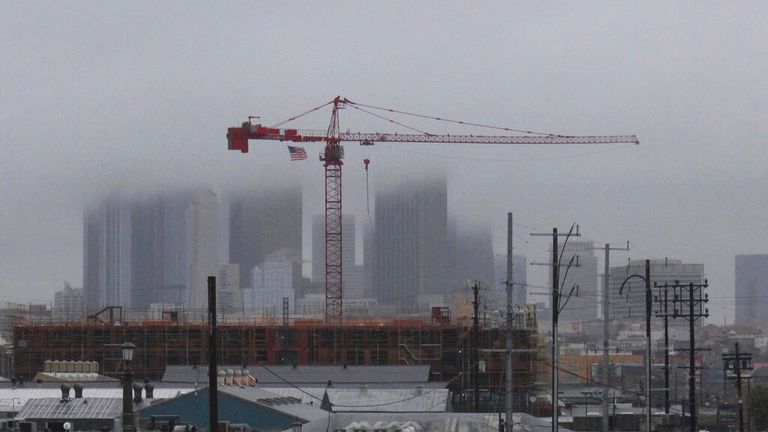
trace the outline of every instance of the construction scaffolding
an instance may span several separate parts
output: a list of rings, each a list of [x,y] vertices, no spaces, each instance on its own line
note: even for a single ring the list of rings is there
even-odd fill
[[[430,365],[433,380],[447,382],[461,400],[472,387],[469,382],[471,329],[468,321],[452,322],[448,314],[441,310],[434,318],[348,320],[341,324],[326,323],[322,320],[293,319],[289,324],[230,319],[218,324],[218,363],[224,365],[403,365]],[[198,319],[194,320],[182,313],[163,315],[163,320],[115,319],[116,314],[110,313],[108,319],[90,319],[83,321],[54,322],[49,320],[29,320],[17,322],[13,330],[15,368],[13,376],[28,380],[43,369],[46,360],[99,362],[101,374],[115,375],[119,368],[119,353],[114,347],[128,340],[136,345],[133,366],[134,375],[140,379],[161,379],[167,365],[207,365],[208,359],[207,322]],[[503,327],[493,328],[483,325],[480,332],[479,347],[483,369],[478,377],[480,390],[489,401],[504,393],[505,362],[503,353],[497,352],[506,345]],[[536,353],[515,353],[515,387],[523,392],[529,391],[534,382]],[[529,325],[514,332],[514,349],[537,349],[535,322],[529,319]]]

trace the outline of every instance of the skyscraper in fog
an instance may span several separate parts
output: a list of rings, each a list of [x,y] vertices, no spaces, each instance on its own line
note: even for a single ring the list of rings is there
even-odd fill
[[[189,263],[189,276],[187,298],[186,304],[191,307],[201,309],[206,308],[208,303],[207,290],[207,277],[217,274],[219,269],[217,240],[218,228],[218,201],[216,195],[212,192],[208,191],[198,194],[189,205],[188,216],[187,252]]]
[[[573,321],[583,321],[596,320],[598,316],[598,291],[597,286],[598,282],[597,259],[594,254],[594,242],[569,237],[559,263],[563,266],[560,271],[560,281],[564,297],[563,301],[574,285],[578,287],[573,293],[560,314],[559,318],[560,322]],[[578,266],[576,266],[576,258],[574,258],[572,267],[566,270],[566,266],[574,256],[578,256]]]
[[[175,191],[142,197],[110,196],[86,212],[84,226],[84,290],[88,309],[91,313],[105,306],[114,305],[143,310],[154,303],[192,306],[191,283],[200,278],[202,262],[214,261],[211,274],[215,274],[218,265],[219,235],[215,207],[210,211],[204,211],[218,199],[211,191]]]
[[[239,264],[241,288],[248,288],[251,282],[251,270],[265,261],[269,256],[278,253],[288,258],[293,265],[294,279],[298,280],[301,276],[302,226],[302,200],[300,185],[290,185],[280,189],[263,190],[235,193],[230,197],[229,226],[229,256],[230,262]]]
[[[457,226],[448,230],[456,233],[450,236],[448,241],[452,243],[448,249],[448,257],[450,280],[449,284],[451,291],[467,291],[467,281],[480,281],[489,288],[494,286],[493,239],[490,228],[479,226]],[[450,226],[456,226],[452,222]]]
[[[104,200],[86,212],[84,220],[83,284],[88,312],[92,313],[107,305],[121,305],[130,308],[131,302],[130,290],[131,286],[131,216],[130,207],[127,203],[115,198]]]
[[[768,254],[755,254],[753,255],[736,255],[735,260],[735,324],[755,326],[768,324],[768,316],[762,310],[762,306],[768,296]]]
[[[441,303],[446,301],[447,287],[447,185],[445,177],[434,179],[422,180],[377,191],[375,203],[375,220],[373,242],[373,266],[372,271],[373,295],[383,303],[394,305],[403,310],[413,310],[417,303]]]

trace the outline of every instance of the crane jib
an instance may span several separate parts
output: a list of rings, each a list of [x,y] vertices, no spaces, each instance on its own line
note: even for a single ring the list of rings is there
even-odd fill
[[[532,136],[460,135],[369,133],[354,132],[339,133],[338,141],[359,142],[369,144],[377,142],[426,143],[490,144],[588,144],[616,144],[621,143],[640,144],[635,135],[571,136],[553,135]],[[251,125],[247,123],[240,128],[230,128],[227,136],[230,149],[248,153],[248,139],[254,139],[299,142],[325,142],[329,139],[320,131],[263,127],[259,125]]]

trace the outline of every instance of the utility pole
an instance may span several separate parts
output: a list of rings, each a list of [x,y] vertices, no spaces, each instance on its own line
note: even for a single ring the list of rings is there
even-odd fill
[[[656,299],[657,302],[660,306],[655,315],[664,319],[664,358],[665,400],[665,414],[670,414],[670,382],[669,371],[670,367],[669,354],[670,348],[669,344],[668,325],[668,321],[670,317],[668,310],[668,284],[666,281],[662,286],[654,282],[654,288],[659,289],[659,288],[663,289],[663,293],[657,294]]]
[[[717,432],[722,432],[720,405],[720,402],[723,397],[722,395],[716,394],[715,393],[714,397],[716,401],[716,424]]]
[[[708,310],[703,307],[703,304],[708,303],[708,295],[703,293],[704,288],[709,287],[706,278],[703,284],[698,284],[690,283],[687,285],[680,285],[679,281],[675,281],[674,290],[674,299],[673,318],[681,317],[689,321],[689,335],[690,341],[688,374],[689,388],[689,411],[690,431],[698,431],[697,425],[696,406],[696,375],[695,354],[696,350],[695,345],[695,321],[703,317],[709,317]],[[687,316],[683,308],[688,307]]]
[[[474,412],[479,412],[479,376],[478,372],[479,366],[479,353],[478,349],[479,343],[479,318],[478,314],[479,304],[479,282],[475,280],[472,287],[473,291],[473,307],[474,311],[473,318],[473,346],[472,353],[473,357],[472,366],[473,396]]]
[[[570,298],[576,286],[572,287],[565,300],[561,305],[561,297],[562,297],[559,271],[560,261],[570,236],[580,236],[578,229],[578,225],[574,224],[567,234],[558,234],[557,228],[553,228],[552,233],[553,244],[552,251],[552,304],[551,306],[553,319],[552,330],[552,382],[553,387],[552,394],[552,432],[557,432],[559,428],[558,377],[559,379],[558,371],[559,367],[558,362],[559,355],[558,348],[558,322],[559,314],[565,306]],[[558,245],[558,240],[559,236],[564,236],[565,240],[561,251]],[[532,233],[531,236],[546,236],[551,234],[545,233]],[[571,257],[566,269],[573,265],[574,257]],[[577,233],[572,233],[575,226]]]
[[[506,306],[506,318],[507,328],[505,345],[506,351],[506,366],[505,407],[506,421],[504,427],[506,432],[512,432],[513,428],[513,423],[512,419],[514,406],[513,367],[512,355],[513,345],[514,313],[514,299],[513,295],[514,291],[513,264],[514,260],[513,251],[513,214],[509,211],[508,216],[507,267],[506,295],[507,299]]]
[[[208,330],[209,364],[208,368],[209,388],[209,431],[216,431],[218,428],[218,366],[217,343],[217,318],[216,311],[217,307],[216,294],[216,278],[210,275],[207,279],[208,301]]]
[[[732,371],[735,375],[735,377],[728,377],[736,380],[737,395],[738,399],[739,419],[739,432],[744,432],[743,404],[742,391],[742,378],[742,372],[746,370],[752,370],[752,353],[739,353],[739,344],[735,342],[735,354],[723,354],[723,365],[725,372]]]
[[[646,354],[645,358],[646,378],[645,392],[646,404],[646,432],[651,432],[651,341],[651,324],[652,298],[650,280],[650,260],[645,259],[645,276],[634,274],[627,277],[620,286],[619,294],[620,296],[626,283],[633,278],[638,278],[644,281],[645,287],[645,307],[646,329]]]
[[[603,296],[603,353],[602,376],[603,387],[602,390],[602,410],[603,414],[602,423],[602,432],[609,432],[609,370],[609,340],[610,336],[609,331],[609,296],[608,292],[610,280],[610,250],[621,251],[629,251],[629,242],[628,240],[626,248],[611,248],[607,242],[604,248],[605,253],[604,266],[604,276],[602,298]]]

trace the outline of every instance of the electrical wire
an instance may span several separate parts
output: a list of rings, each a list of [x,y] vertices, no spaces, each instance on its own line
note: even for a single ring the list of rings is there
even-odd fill
[[[437,391],[439,388],[434,388],[425,392],[409,397],[395,401],[377,404],[357,405],[333,404],[333,406],[345,408],[371,408],[391,405],[409,401]],[[290,386],[311,397],[321,402],[324,400],[315,396],[304,390],[295,384],[289,381],[263,364],[257,364]],[[456,376],[445,382],[446,386],[455,380],[461,377],[466,370],[462,368]],[[479,364],[479,360],[469,367],[472,368]]]

